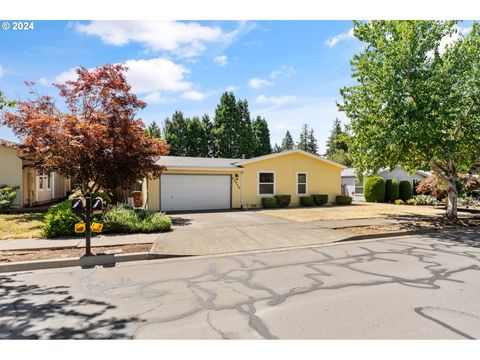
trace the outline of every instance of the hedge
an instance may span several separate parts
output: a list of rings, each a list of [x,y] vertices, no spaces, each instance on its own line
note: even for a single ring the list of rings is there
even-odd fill
[[[282,207],[288,207],[291,201],[291,195],[275,195],[275,198],[277,202],[278,207],[284,208]]]
[[[399,198],[403,200],[403,201],[407,201],[408,199],[412,198],[413,194],[413,189],[411,184],[410,181],[404,180],[399,183]]]
[[[351,205],[352,201],[352,197],[343,195],[338,195],[337,197],[336,195],[335,201],[337,205]]]
[[[0,211],[3,210],[9,209],[17,195],[17,191],[19,188],[19,186],[0,185]]]
[[[396,180],[394,179],[387,179],[385,183],[385,202],[387,202],[392,203],[399,198],[399,186]]]
[[[325,204],[327,204],[328,200],[328,194],[318,194],[316,195],[312,195],[313,197],[314,203],[319,206]]]
[[[364,185],[364,197],[367,202],[383,202],[385,198],[385,183],[384,179],[378,176],[374,176],[366,179]]]
[[[262,200],[262,206],[265,208],[276,208],[278,204],[277,203],[277,199],[274,197],[263,197]]]
[[[299,198],[302,206],[313,206],[314,202],[313,196],[302,196]]]

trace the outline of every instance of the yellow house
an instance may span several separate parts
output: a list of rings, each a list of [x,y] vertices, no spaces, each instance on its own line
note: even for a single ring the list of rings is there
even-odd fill
[[[316,155],[299,150],[292,150],[248,159],[199,158],[166,156],[161,157],[157,163],[166,166],[167,170],[158,178],[144,181],[143,190],[147,208],[154,210],[169,211],[182,211],[199,210],[257,208],[262,207],[262,198],[277,195],[291,195],[290,207],[298,205],[300,196],[319,194],[328,194],[329,202],[333,202],[336,196],[341,194],[341,172],[345,167]]]
[[[32,206],[50,203],[66,197],[66,194],[71,188],[70,180],[62,176],[55,173],[46,173],[40,172],[34,169],[25,161],[18,156],[17,144],[10,141],[0,139],[0,185],[18,186],[17,195],[12,205],[15,208]]]

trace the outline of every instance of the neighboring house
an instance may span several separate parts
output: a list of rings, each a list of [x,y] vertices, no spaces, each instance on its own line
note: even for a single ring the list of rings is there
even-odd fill
[[[37,171],[30,166],[27,161],[20,159],[17,148],[18,145],[10,141],[0,139],[0,184],[12,186],[19,186],[19,190],[17,190],[17,196],[13,203],[13,207],[27,207],[50,203],[66,197],[67,192],[71,190],[70,180],[64,178],[64,177],[54,173],[45,173]]]
[[[430,172],[418,170],[410,176],[402,166],[398,166],[392,170],[387,170],[387,169],[379,171],[378,176],[382,177],[384,180],[393,179],[397,180],[398,183],[405,180],[411,183],[414,189],[418,183],[422,181],[430,175]],[[345,194],[351,196],[358,201],[364,201],[363,188],[363,178],[357,180],[357,177],[353,168],[349,168],[342,171],[342,185]]]
[[[145,207],[153,210],[172,211],[254,208],[261,208],[261,197],[270,197],[280,194],[291,195],[291,206],[299,205],[299,196],[315,194],[328,194],[330,203],[334,201],[336,195],[341,195],[341,172],[344,166],[300,150],[293,150],[249,159],[202,158],[163,156],[158,160],[158,164],[165,165],[167,169],[159,178],[144,181],[142,190],[144,194]]]

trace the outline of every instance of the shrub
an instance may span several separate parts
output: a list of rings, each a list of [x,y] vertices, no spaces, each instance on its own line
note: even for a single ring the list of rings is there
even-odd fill
[[[374,176],[366,179],[364,185],[364,194],[366,202],[383,202],[385,197],[385,183],[384,179],[378,176]]]
[[[399,186],[396,180],[394,179],[387,179],[385,183],[385,202],[389,202],[389,203],[393,202],[399,198]]]
[[[313,206],[314,202],[313,196],[302,196],[300,197],[299,197],[301,205],[304,206]]]
[[[415,200],[412,198],[411,198],[407,200],[406,203],[408,205],[413,205],[415,204]]]
[[[262,200],[262,206],[265,208],[275,208],[278,206],[277,201],[278,200],[274,197],[263,197]]]
[[[413,190],[410,181],[404,180],[399,183],[399,198],[403,200],[403,201],[407,201],[409,199],[413,196]]]
[[[337,205],[351,205],[352,201],[352,197],[343,195],[338,195],[337,197],[336,195],[335,201]]]
[[[404,203],[405,202],[401,199],[397,199],[393,202],[397,205],[403,205]]]
[[[291,201],[291,195],[275,195],[275,198],[277,202],[278,207],[285,208],[283,207],[288,207]]]
[[[420,194],[413,197],[414,203],[416,205],[437,205],[439,201],[434,197],[433,196]]]
[[[328,201],[328,194],[320,194],[316,195],[312,195],[313,197],[314,203],[319,206],[327,203]]]
[[[164,214],[153,211],[143,210],[135,210],[124,205],[117,205],[102,215],[95,217],[95,221],[100,222],[104,224],[103,233],[141,233],[162,232],[169,231],[171,227],[171,219]],[[81,221],[71,210],[71,201],[68,200],[60,204],[49,209],[44,219],[44,225],[42,229],[42,233],[44,237],[52,238],[62,236],[71,236],[76,235],[74,229],[75,224]]]
[[[104,233],[133,233],[138,232],[142,233],[161,232],[169,231],[171,228],[171,219],[163,213],[159,213],[154,211],[144,210],[135,210],[123,204],[121,205],[117,205],[103,215],[100,221],[104,223]]]
[[[42,236],[49,238],[53,238],[61,236],[71,236],[75,235],[74,225],[81,220],[71,211],[71,202],[72,201],[68,200],[50,208],[44,218],[44,224],[42,228]]]
[[[19,186],[0,185],[0,211],[5,210],[11,207],[12,204],[17,195],[17,191],[19,188]]]

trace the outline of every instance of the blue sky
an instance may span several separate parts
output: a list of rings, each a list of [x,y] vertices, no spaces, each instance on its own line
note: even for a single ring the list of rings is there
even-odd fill
[[[0,31],[2,50],[0,54],[0,88],[8,99],[25,99],[28,95],[23,81],[35,81],[38,93],[55,95],[57,91],[49,84],[68,80],[74,74],[73,69],[81,65],[90,68],[109,63],[124,63],[130,68],[127,77],[135,92],[149,104],[139,115],[147,125],[155,119],[159,124],[176,110],[181,110],[188,116],[207,114],[213,115],[221,93],[226,89],[233,90],[236,96],[248,99],[252,116],[261,115],[268,120],[273,144],[281,141],[288,128],[296,140],[302,124],[307,123],[314,128],[322,153],[335,116],[345,120],[343,114],[337,114],[335,100],[339,100],[339,88],[351,83],[349,62],[354,53],[361,49],[361,44],[351,35],[351,21],[189,21],[185,22],[111,21],[106,22],[74,21],[35,21],[35,29],[31,31]],[[0,126],[0,138],[15,140],[9,129]]]

